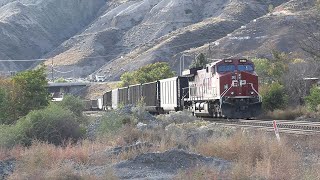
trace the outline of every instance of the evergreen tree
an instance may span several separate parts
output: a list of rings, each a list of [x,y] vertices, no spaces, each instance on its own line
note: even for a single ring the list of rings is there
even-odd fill
[[[192,63],[189,68],[204,67],[209,63],[206,58],[204,54],[202,53],[200,53],[197,57]]]

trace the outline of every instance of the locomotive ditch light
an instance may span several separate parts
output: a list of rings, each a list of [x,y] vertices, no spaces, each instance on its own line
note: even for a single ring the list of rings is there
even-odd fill
[[[255,92],[251,91],[250,94],[253,95],[254,93]]]
[[[227,63],[233,63],[233,60],[231,59],[225,59],[224,62]]]
[[[234,92],[231,92],[231,95],[234,95]]]

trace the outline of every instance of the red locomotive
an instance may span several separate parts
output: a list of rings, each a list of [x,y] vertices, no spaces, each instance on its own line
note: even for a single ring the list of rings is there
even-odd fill
[[[255,71],[253,62],[246,59],[222,59],[206,65],[205,69],[191,69],[187,71],[184,71],[183,76],[189,77],[189,87],[184,90],[188,90],[188,96],[184,100],[184,106],[198,116],[226,117],[229,118],[247,118],[256,117],[261,111],[261,97],[258,91],[258,77]]]

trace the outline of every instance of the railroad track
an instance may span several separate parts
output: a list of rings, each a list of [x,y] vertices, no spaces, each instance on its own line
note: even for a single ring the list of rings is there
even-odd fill
[[[285,120],[277,120],[277,126],[279,130],[280,133],[292,134],[307,135],[311,135],[320,134],[320,122],[295,121]],[[219,119],[212,122],[218,125],[232,127],[238,127],[250,129],[262,129],[268,131],[274,131],[273,125],[273,121],[271,120],[230,120],[228,121]],[[213,119],[206,118],[203,120],[208,120],[212,121]]]

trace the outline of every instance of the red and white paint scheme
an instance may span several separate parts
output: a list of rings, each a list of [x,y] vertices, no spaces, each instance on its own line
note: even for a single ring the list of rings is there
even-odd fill
[[[258,77],[255,71],[253,62],[246,59],[222,59],[209,64],[204,68],[191,69],[183,72],[183,76],[189,77],[189,87],[186,89],[190,95],[184,99],[184,106],[193,112],[196,116],[211,116],[216,117],[239,118],[249,118],[257,116],[261,110],[261,97],[258,91]]]

